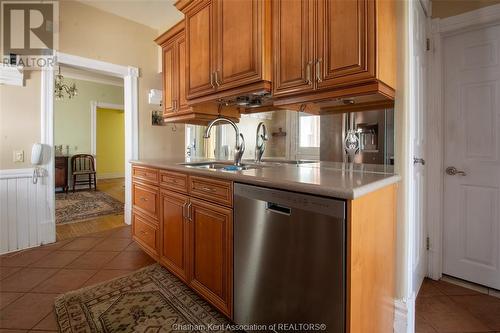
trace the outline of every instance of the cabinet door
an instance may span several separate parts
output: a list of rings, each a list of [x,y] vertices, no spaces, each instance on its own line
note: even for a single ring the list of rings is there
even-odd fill
[[[187,207],[189,200],[187,196],[162,189],[161,192],[162,217],[160,223],[161,242],[160,249],[160,262],[181,279],[188,283],[188,255],[189,251],[188,244],[189,239],[187,222],[186,218],[187,214]]]
[[[207,299],[222,312],[230,317],[232,314],[232,210],[196,199],[190,198],[191,205],[190,212],[190,237],[191,279],[190,286],[197,291]]]
[[[289,1],[285,0],[277,0],[273,2],[273,29],[274,71],[273,87],[274,97],[291,93],[306,92],[314,89],[313,78],[314,62],[313,45],[314,35],[313,2],[310,0]]]
[[[336,1],[326,0],[318,0],[317,5],[317,51],[315,71],[317,82],[319,88],[350,84],[375,78],[375,1],[369,0]]]
[[[212,1],[199,1],[199,5],[193,9],[186,13],[186,19],[187,61],[187,98],[197,97],[209,94],[215,91],[215,86],[213,82],[214,62],[213,64],[215,43],[213,30],[214,26],[213,19],[213,8]]]
[[[186,41],[184,35],[177,40],[177,51],[178,83],[177,85],[178,91],[177,97],[178,101],[177,110],[184,110],[188,108],[187,99],[186,74]]]
[[[166,115],[171,113],[175,111],[176,88],[177,82],[177,76],[178,68],[175,63],[176,63],[175,48],[175,43],[170,43],[163,48],[163,93],[164,114]]]
[[[217,51],[216,84],[219,90],[227,89],[255,82],[261,80],[262,76],[262,38],[264,26],[262,15],[262,6],[264,5],[262,0],[244,0],[234,1],[214,0],[215,2],[217,29]]]

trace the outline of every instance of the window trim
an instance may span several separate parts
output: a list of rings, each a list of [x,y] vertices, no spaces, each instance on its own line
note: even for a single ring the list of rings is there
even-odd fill
[[[320,147],[300,147],[299,132],[300,131],[299,124],[299,118],[301,114],[300,112],[293,113],[287,114],[286,123],[287,121],[287,131],[289,134],[289,140],[287,146],[287,155],[286,153],[288,159],[297,159],[320,160]]]

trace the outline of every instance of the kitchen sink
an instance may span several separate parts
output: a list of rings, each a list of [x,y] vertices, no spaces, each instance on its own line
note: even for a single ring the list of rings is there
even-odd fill
[[[264,167],[260,165],[250,164],[242,164],[239,166],[230,163],[214,162],[194,162],[192,163],[185,163],[179,164],[189,168],[208,169],[212,170],[235,171],[239,171],[253,169],[258,169]]]

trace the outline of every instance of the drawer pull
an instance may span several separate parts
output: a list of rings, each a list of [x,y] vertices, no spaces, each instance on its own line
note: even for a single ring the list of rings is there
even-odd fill
[[[148,199],[144,197],[140,197],[140,200],[145,202],[149,200]]]
[[[142,230],[141,232],[140,230],[140,234],[144,236],[145,236],[149,233],[147,232]]]
[[[201,187],[201,191],[202,190],[206,192],[216,192],[216,189],[207,187]]]

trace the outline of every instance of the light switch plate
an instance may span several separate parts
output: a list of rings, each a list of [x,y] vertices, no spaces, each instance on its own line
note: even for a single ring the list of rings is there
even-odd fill
[[[22,150],[17,150],[13,152],[13,161],[16,162],[24,162],[24,151]]]

